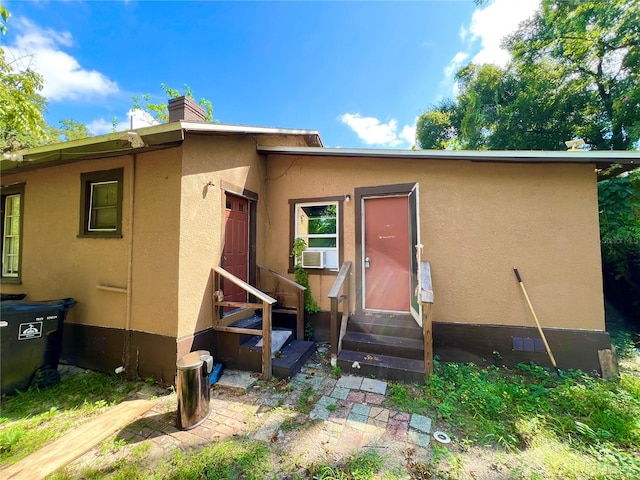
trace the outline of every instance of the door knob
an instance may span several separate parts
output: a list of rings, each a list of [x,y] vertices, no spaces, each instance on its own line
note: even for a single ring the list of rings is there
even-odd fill
[[[364,264],[365,268],[370,268],[370,257],[366,257],[365,260]]]

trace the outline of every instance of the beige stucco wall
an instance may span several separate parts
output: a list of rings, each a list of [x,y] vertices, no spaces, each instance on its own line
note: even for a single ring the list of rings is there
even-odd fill
[[[130,159],[125,156],[108,160],[94,160],[1,176],[3,185],[19,182],[25,182],[23,222],[21,285],[2,284],[2,292],[24,292],[28,294],[28,299],[33,301],[66,297],[72,297],[79,302],[69,315],[68,321],[91,325],[123,328],[125,319],[126,295],[96,289],[98,284],[126,287],[127,274],[129,199],[126,195],[123,200],[123,238],[78,238],[79,225],[81,173],[124,167],[124,187],[128,191],[130,178]]]
[[[178,300],[178,260],[180,219],[181,147],[136,155],[135,205],[133,250],[131,329],[170,336],[177,336]]]
[[[224,188],[238,189],[240,194],[244,188],[259,195],[259,206],[263,201],[263,191],[265,170],[264,161],[256,152],[256,140],[250,136],[231,136],[209,137],[193,135],[187,137],[183,145],[182,180],[179,261],[179,315],[178,338],[188,336],[211,326],[212,316],[212,281],[211,270],[214,265],[219,265],[223,247],[224,231]],[[257,236],[259,245],[263,228],[264,215],[258,214]],[[262,253],[258,250],[258,261]]]
[[[604,314],[601,277],[596,179],[594,167],[589,165],[501,164],[452,161],[277,156],[270,155],[267,164],[269,179],[266,184],[271,222],[265,229],[264,241],[269,247],[264,253],[264,263],[279,271],[286,273],[289,247],[289,199],[354,194],[354,188],[419,182],[421,241],[424,247],[422,258],[431,262],[435,297],[435,321],[534,326],[512,268],[518,266],[540,321],[547,326],[582,329],[604,329]],[[344,203],[344,259],[355,261],[355,209],[353,201]],[[335,277],[311,275],[310,283],[313,294],[325,310],[330,308],[326,297]],[[355,290],[355,273],[351,280]]]
[[[73,297],[78,303],[69,316],[68,321],[87,325],[125,329],[127,313],[127,293],[99,290],[98,284],[126,289],[129,276],[132,156],[124,156],[110,159],[90,160],[2,176],[2,185],[25,181],[22,251],[22,285],[2,284],[2,292],[26,292],[30,301],[67,297]],[[176,336],[177,296],[180,163],[179,148],[137,155],[135,173],[134,251],[132,276],[134,284],[131,300],[131,329]],[[81,174],[124,167],[123,185],[122,238],[78,238],[80,205]]]

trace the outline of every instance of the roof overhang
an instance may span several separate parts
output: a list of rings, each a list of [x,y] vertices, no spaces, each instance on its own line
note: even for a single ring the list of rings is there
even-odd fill
[[[258,152],[268,155],[281,155],[336,157],[382,158],[397,159],[463,161],[497,163],[504,163],[593,164],[598,170],[614,172],[607,175],[616,175],[640,167],[640,152],[635,151],[486,151],[452,150],[407,150],[385,149],[358,149],[262,146],[258,145]]]
[[[179,145],[188,133],[211,135],[284,135],[303,136],[306,144],[312,146],[323,146],[317,131],[222,124],[180,121],[142,128],[130,131],[112,133],[73,141],[20,150],[15,152],[0,154],[0,172],[6,174],[24,170],[51,166],[89,159],[105,158],[150,151]]]

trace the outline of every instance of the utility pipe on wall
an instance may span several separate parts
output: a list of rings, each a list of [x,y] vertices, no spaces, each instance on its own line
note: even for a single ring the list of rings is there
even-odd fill
[[[131,171],[129,185],[129,213],[128,230],[129,234],[128,251],[127,290],[125,325],[125,336],[123,356],[123,364],[126,370],[129,366],[130,356],[130,335],[132,324],[132,288],[133,266],[133,240],[134,218],[136,165],[137,154],[133,153],[131,156]]]

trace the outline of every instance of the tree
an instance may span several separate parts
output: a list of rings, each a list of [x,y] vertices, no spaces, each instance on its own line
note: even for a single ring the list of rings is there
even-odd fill
[[[0,152],[12,151],[39,144],[46,139],[46,124],[43,113],[46,109],[46,99],[39,93],[43,86],[43,77],[28,67],[24,67],[20,59],[7,59],[4,50],[0,48]],[[9,17],[9,12],[0,4],[0,33],[6,34],[6,22]]]
[[[431,108],[419,118],[417,126],[417,141],[422,148],[512,149],[532,149],[561,150],[565,148],[563,141],[580,136],[594,149],[628,149],[640,135],[640,4],[621,0],[609,2],[544,0],[539,12],[504,42],[513,55],[513,61],[504,69],[491,65],[467,65],[456,73],[460,93],[455,100]]]
[[[151,114],[157,122],[164,123],[168,122],[169,116],[167,103],[151,103],[151,94],[144,94],[140,96],[133,96],[133,108],[143,110]],[[177,98],[183,96],[194,99],[191,89],[188,85],[184,84],[185,92],[183,95],[177,90],[169,87],[163,83],[161,86],[166,95],[167,99]],[[212,102],[203,98],[198,102],[205,110],[205,121],[214,121]]]
[[[534,67],[543,59],[551,59],[566,79],[574,78],[586,89],[596,91],[600,104],[600,123],[604,134],[592,143],[593,147],[620,150],[627,150],[632,140],[631,134],[638,131],[640,120],[640,3],[627,0],[588,1],[580,0],[544,0],[540,9],[530,21],[524,23],[505,43],[514,56],[514,62],[524,68]]]

